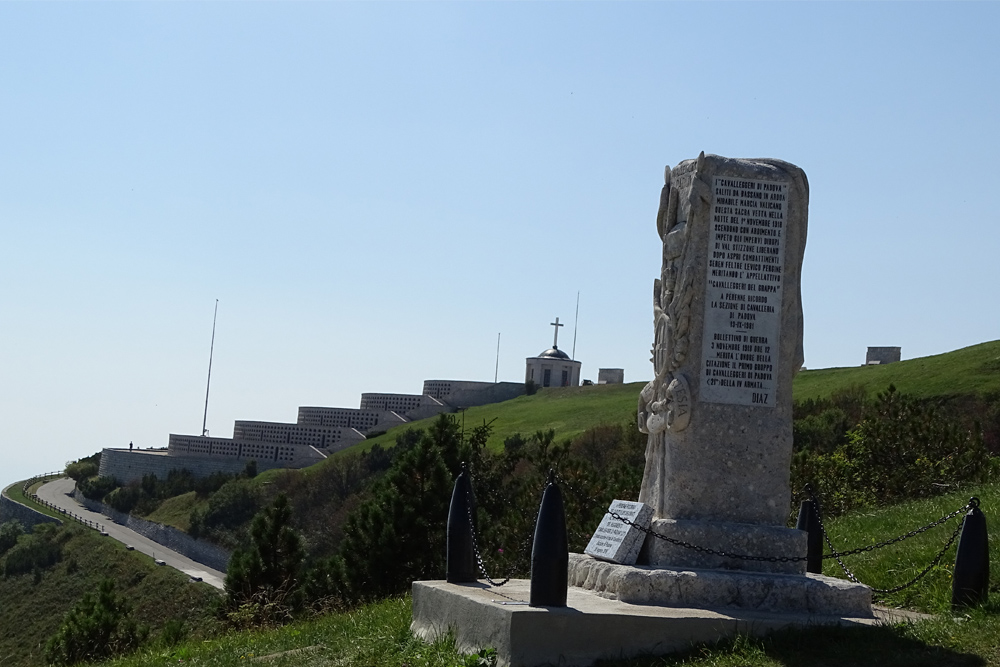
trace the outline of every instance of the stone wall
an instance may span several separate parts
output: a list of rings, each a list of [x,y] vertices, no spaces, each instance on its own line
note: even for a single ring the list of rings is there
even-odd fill
[[[483,387],[471,388],[467,389],[460,386],[453,389],[451,393],[441,399],[456,408],[464,408],[492,404],[509,400],[525,394],[525,383],[503,382],[489,383]]]
[[[178,529],[119,512],[100,502],[85,498],[82,493],[74,490],[74,496],[79,502],[92,511],[100,512],[116,523],[124,526],[165,547],[218,571],[226,572],[231,553],[216,545],[196,539]]]
[[[114,477],[122,485],[141,479],[146,474],[154,474],[160,479],[165,479],[171,470],[187,469],[195,477],[206,477],[214,473],[238,474],[244,470],[247,460],[234,457],[168,456],[166,451],[133,450],[105,448],[102,453],[99,475]],[[283,466],[267,461],[257,461],[258,472]]]
[[[0,496],[0,523],[15,520],[19,522],[28,532],[36,525],[43,523],[50,523],[63,524],[60,520],[47,515],[15,501],[7,497],[7,490],[14,484],[5,488]]]

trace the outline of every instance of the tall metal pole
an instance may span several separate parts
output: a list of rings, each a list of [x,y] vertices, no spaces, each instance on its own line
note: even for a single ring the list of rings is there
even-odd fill
[[[497,350],[496,359],[495,378],[494,382],[497,383],[498,377],[499,354],[500,348],[500,334],[498,331],[498,337]]]
[[[580,292],[578,291],[576,307],[576,312],[574,326],[574,335],[572,352],[571,359],[575,360],[575,348],[576,344],[577,332],[579,309]]]
[[[207,412],[208,406],[210,385],[212,361],[214,353],[214,339],[216,327],[218,300],[216,298],[215,308],[213,318],[213,325],[210,350],[210,356],[208,370],[208,378],[207,382],[202,434],[203,437],[207,434]]]

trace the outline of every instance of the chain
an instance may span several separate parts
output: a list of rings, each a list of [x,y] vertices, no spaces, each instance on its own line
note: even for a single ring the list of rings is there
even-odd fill
[[[955,517],[966,512],[971,508],[980,506],[978,498],[973,498],[964,506],[926,525],[899,536],[874,544],[845,551],[838,552],[831,543],[822,520],[818,502],[814,496],[811,500],[822,532],[832,553],[822,555],[824,559],[836,558],[853,555],[882,548],[905,540],[920,534],[932,528],[942,524]]]
[[[964,506],[927,525],[900,536],[875,544],[839,553],[833,545],[820,517],[818,503],[813,496],[813,502],[822,533],[832,553],[822,555],[823,559],[835,558],[847,575],[849,579],[855,583],[861,583],[842,561],[842,557],[870,551],[897,543],[924,532],[953,518],[979,505],[978,499],[974,498]],[[754,562],[799,562],[807,560],[809,556],[758,556],[731,553],[694,544],[658,533],[649,528],[643,527],[613,511],[607,513],[617,520],[639,530],[648,535],[677,546],[714,556]],[[896,592],[914,583],[921,578],[937,564],[961,532],[963,521],[954,532],[943,548],[928,567],[905,585],[891,589],[871,589],[875,592],[886,594]]]
[[[657,538],[677,546],[693,550],[697,552],[725,558],[729,558],[747,561],[764,562],[795,562],[807,560],[808,556],[756,556],[741,554],[736,554],[697,545],[661,534],[637,524],[630,520],[625,518],[610,509],[607,513],[617,520],[630,526],[638,529],[647,535]]]
[[[486,569],[485,564],[478,546],[475,527],[472,514],[473,499],[467,495],[467,514],[472,537],[475,556],[478,568],[490,585],[494,587],[500,587],[508,583],[512,577],[508,575],[506,578],[499,582],[494,581],[489,575]],[[528,546],[532,539],[532,535],[529,535],[525,540],[522,548],[525,553],[529,551]],[[531,524],[533,528],[537,523],[540,507],[539,503],[539,508],[536,512],[535,520]],[[543,492],[545,487],[547,483],[543,487]]]
[[[812,500],[824,539],[831,550],[831,554],[824,554],[823,559],[835,558],[849,580],[855,583],[861,583],[858,579],[842,560],[843,556],[865,552],[900,542],[923,532],[975,507],[979,507],[979,499],[974,497],[963,507],[951,513],[932,523],[901,536],[873,545],[844,552],[837,552],[823,524],[815,496]],[[913,585],[931,571],[940,561],[961,533],[964,526],[964,517],[943,547],[929,564],[920,572],[910,580],[900,585],[886,589],[871,588],[872,592],[880,596],[889,595],[903,590]]]

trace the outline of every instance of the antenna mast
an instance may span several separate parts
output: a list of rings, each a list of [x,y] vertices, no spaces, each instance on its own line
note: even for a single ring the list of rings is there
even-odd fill
[[[576,312],[574,326],[574,332],[573,345],[571,359],[575,360],[575,350],[577,334],[577,330],[579,310],[579,306],[580,292],[578,291],[576,307]]]
[[[498,331],[498,336],[497,351],[496,360],[495,377],[494,382],[497,383],[498,375],[499,356],[500,344],[500,334]]]
[[[209,397],[212,361],[214,353],[214,339],[216,326],[218,302],[216,298],[215,308],[213,318],[213,325],[210,350],[210,356],[208,370],[208,378],[206,388],[206,394],[202,434],[203,438],[207,433],[207,413]]]

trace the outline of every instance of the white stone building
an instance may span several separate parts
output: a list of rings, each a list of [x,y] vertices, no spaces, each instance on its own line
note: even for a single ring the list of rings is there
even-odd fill
[[[580,381],[581,362],[572,359],[563,351],[558,349],[558,328],[563,326],[557,317],[555,322],[551,324],[555,329],[553,346],[534,357],[526,358],[526,368],[525,383],[533,383],[540,387],[555,387],[578,386]]]

